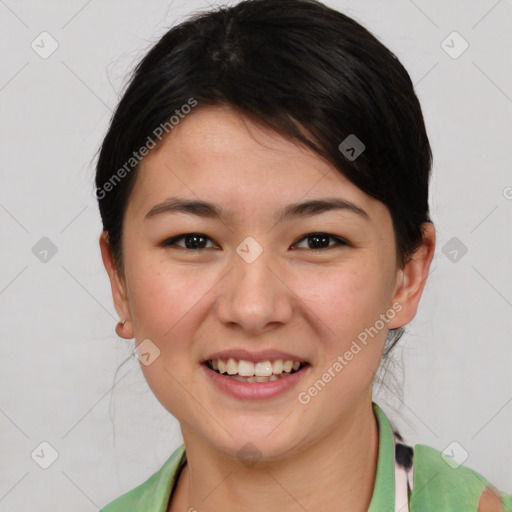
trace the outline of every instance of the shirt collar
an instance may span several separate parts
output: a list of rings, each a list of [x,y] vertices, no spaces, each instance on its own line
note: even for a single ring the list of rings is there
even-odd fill
[[[394,488],[394,463],[395,459],[393,435],[391,424],[383,411],[376,403],[372,402],[374,413],[378,424],[379,440],[378,457],[376,475],[373,492],[368,512],[394,512],[395,493]],[[186,463],[186,455],[184,443],[176,450],[155,475],[154,485],[151,490],[151,497],[157,501],[152,509],[156,512],[166,512],[170,494],[180,470]]]
[[[394,441],[393,431],[390,422],[381,408],[374,402],[372,402],[373,409],[377,420],[379,432],[379,443],[377,467],[374,488],[368,512],[394,512],[395,508],[395,483],[394,468],[395,464]]]

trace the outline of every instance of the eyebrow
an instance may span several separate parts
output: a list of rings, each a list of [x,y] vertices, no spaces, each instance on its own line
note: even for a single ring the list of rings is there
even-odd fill
[[[319,198],[299,203],[295,203],[288,205],[280,210],[277,215],[277,220],[281,221],[299,217],[308,217],[330,211],[346,211],[354,213],[360,216],[366,220],[370,220],[368,213],[363,209],[357,205],[347,200],[339,198]],[[220,220],[226,212],[219,206],[213,203],[197,200],[193,200],[171,197],[151,208],[145,216],[145,220],[151,219],[162,214],[183,213],[200,217]]]

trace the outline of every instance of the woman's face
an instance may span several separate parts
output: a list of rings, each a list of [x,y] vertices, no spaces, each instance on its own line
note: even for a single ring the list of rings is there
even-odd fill
[[[398,269],[391,215],[385,205],[364,193],[311,151],[304,149],[224,107],[196,109],[172,129],[170,136],[143,160],[125,215],[123,238],[125,277],[112,286],[117,310],[138,345],[146,339],[140,365],[150,387],[162,405],[180,421],[183,432],[229,455],[235,455],[249,441],[268,457],[278,458],[309,445],[341,427],[343,418],[371,402],[371,382],[380,362],[388,328],[404,325],[414,316],[419,297],[404,288],[404,271]],[[215,374],[203,362],[222,350],[233,354],[235,360],[270,360],[272,372],[279,358],[309,363],[296,374],[266,383],[244,383]],[[297,209],[299,214],[280,217],[287,206],[317,199],[344,201],[355,208]],[[221,213],[218,219],[209,208],[195,208],[195,214],[159,206],[176,199],[212,203]],[[173,245],[165,245],[165,240],[191,233],[199,235],[176,239]],[[262,351],[279,351],[288,355],[266,354]]]

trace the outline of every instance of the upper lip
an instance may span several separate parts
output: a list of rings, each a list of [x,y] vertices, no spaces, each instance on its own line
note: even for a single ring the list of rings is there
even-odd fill
[[[300,356],[278,350],[270,349],[257,352],[250,352],[245,349],[227,349],[210,354],[203,362],[211,360],[221,359],[226,360],[230,358],[238,360],[247,360],[255,363],[264,361],[281,359],[285,361],[289,360],[301,362],[306,362],[306,360]]]

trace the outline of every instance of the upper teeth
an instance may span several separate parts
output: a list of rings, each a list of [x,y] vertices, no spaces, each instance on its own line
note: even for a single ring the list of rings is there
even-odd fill
[[[231,375],[237,374],[245,377],[258,376],[264,377],[274,374],[281,374],[284,372],[290,373],[292,369],[298,370],[301,362],[289,360],[285,361],[279,359],[272,362],[269,360],[255,363],[245,360],[240,360],[238,361],[233,358],[230,358],[225,361],[221,359],[209,360],[214,370]]]

